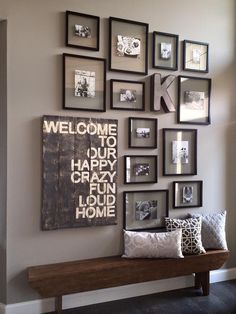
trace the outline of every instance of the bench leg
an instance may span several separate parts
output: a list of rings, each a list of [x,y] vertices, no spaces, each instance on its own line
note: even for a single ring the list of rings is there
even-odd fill
[[[62,296],[56,296],[55,299],[55,311],[57,314],[61,314],[62,312]]]
[[[205,296],[209,295],[209,271],[205,272],[197,273],[195,275],[195,288],[200,288],[201,286],[203,293],[204,297]]]

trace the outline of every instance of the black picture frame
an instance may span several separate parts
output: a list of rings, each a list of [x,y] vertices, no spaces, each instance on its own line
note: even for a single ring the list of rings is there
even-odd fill
[[[183,70],[186,71],[196,72],[207,73],[209,72],[209,44],[207,43],[196,41],[188,40],[184,40],[183,43]]]
[[[99,51],[100,33],[100,17],[92,15],[71,11],[66,11],[66,25],[65,38],[66,46],[76,48],[84,49],[88,50]],[[79,22],[81,24],[75,24]]]
[[[63,58],[63,109],[71,110],[94,111],[102,112],[106,111],[105,97],[106,93],[106,60],[101,58],[97,58],[78,55],[63,53]],[[86,85],[83,89],[83,84],[81,84],[81,80],[85,80]]]
[[[195,181],[174,181],[173,184],[173,208],[189,208],[194,207],[194,208],[203,206],[202,202],[203,196],[202,198],[203,190],[203,182],[202,180],[199,180]]]
[[[179,70],[178,69],[178,61],[179,35],[175,34],[154,31],[153,34],[153,53],[152,64],[153,68],[175,71]]]
[[[211,122],[210,109],[211,87],[211,79],[207,78],[188,76],[178,76],[178,103],[177,118],[177,122],[181,124],[209,125]]]
[[[149,230],[162,229],[165,225],[164,217],[168,217],[169,213],[169,190],[149,190],[127,191],[123,191],[124,211],[124,230],[134,231]]]
[[[140,184],[140,183],[144,184],[157,183],[157,155],[125,155],[124,158],[124,184]]]
[[[145,109],[145,82],[140,82],[128,80],[123,80],[111,79],[110,82],[110,91],[111,109],[120,110],[125,110],[144,111]]]
[[[133,117],[129,117],[128,124],[129,133],[128,136],[128,144],[129,148],[138,148],[153,149],[157,148],[158,126],[158,122],[156,118],[145,118]]]
[[[188,176],[197,174],[197,129],[186,129],[168,128],[164,128],[163,131],[163,176]]]
[[[109,17],[109,70],[111,71],[124,72],[134,74],[139,74],[144,75],[148,73],[148,34],[149,24],[131,20],[130,20],[113,17]]]

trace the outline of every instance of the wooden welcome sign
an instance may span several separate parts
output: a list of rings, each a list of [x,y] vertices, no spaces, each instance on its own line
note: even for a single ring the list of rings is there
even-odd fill
[[[88,118],[65,117],[53,116],[43,116],[43,195],[42,218],[42,229],[46,230],[62,228],[116,224],[117,164],[117,132],[118,125],[117,120]]]

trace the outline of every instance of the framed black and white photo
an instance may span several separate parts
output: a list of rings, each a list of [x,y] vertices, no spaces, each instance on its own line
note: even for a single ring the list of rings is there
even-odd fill
[[[147,74],[148,70],[148,24],[140,22],[128,20],[113,17],[109,17],[109,70],[123,72],[139,74]]]
[[[125,157],[124,155],[124,183],[127,184],[150,183],[156,183],[157,181],[157,155],[138,155],[130,156],[126,155]]]
[[[202,199],[203,181],[174,181],[173,184],[173,208],[183,208],[188,207],[186,208],[193,207],[202,207]]]
[[[99,40],[100,18],[96,16],[70,11],[66,11],[66,45],[70,47],[90,50],[99,51]]]
[[[66,109],[80,110],[93,111],[105,111],[105,100],[106,78],[106,63],[105,59],[81,56],[79,55],[67,54],[63,54],[63,108]]]
[[[160,32],[153,32],[153,68],[157,68],[162,69],[176,71],[174,70],[178,70],[178,50],[179,36],[175,34],[166,33]]]
[[[188,76],[179,76],[178,79],[178,123],[191,124],[198,124],[207,125],[211,123],[210,114],[210,106],[211,84],[211,79],[207,78],[203,78]]]
[[[130,117],[129,120],[129,148],[157,148],[157,119],[153,118],[138,118]]]
[[[197,175],[197,129],[163,129],[163,175],[166,176]]]
[[[111,100],[111,109],[128,110],[144,111],[145,109],[145,83],[143,82],[132,81],[126,80],[116,80],[112,79],[111,82],[110,86],[111,88],[110,92]]]
[[[183,43],[183,70],[187,71],[200,72],[206,73],[209,71],[208,62],[209,48],[209,44],[195,41],[184,40]]]
[[[168,190],[149,190],[143,191],[130,191],[124,192],[124,230],[137,230],[158,229],[164,227],[164,218],[168,216]]]

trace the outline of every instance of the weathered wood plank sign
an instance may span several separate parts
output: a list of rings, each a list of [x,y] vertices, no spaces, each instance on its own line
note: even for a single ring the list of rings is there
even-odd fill
[[[117,120],[106,119],[47,116],[43,116],[43,194],[42,219],[42,230],[88,226],[116,224],[116,220],[117,166],[117,132],[118,125]]]

